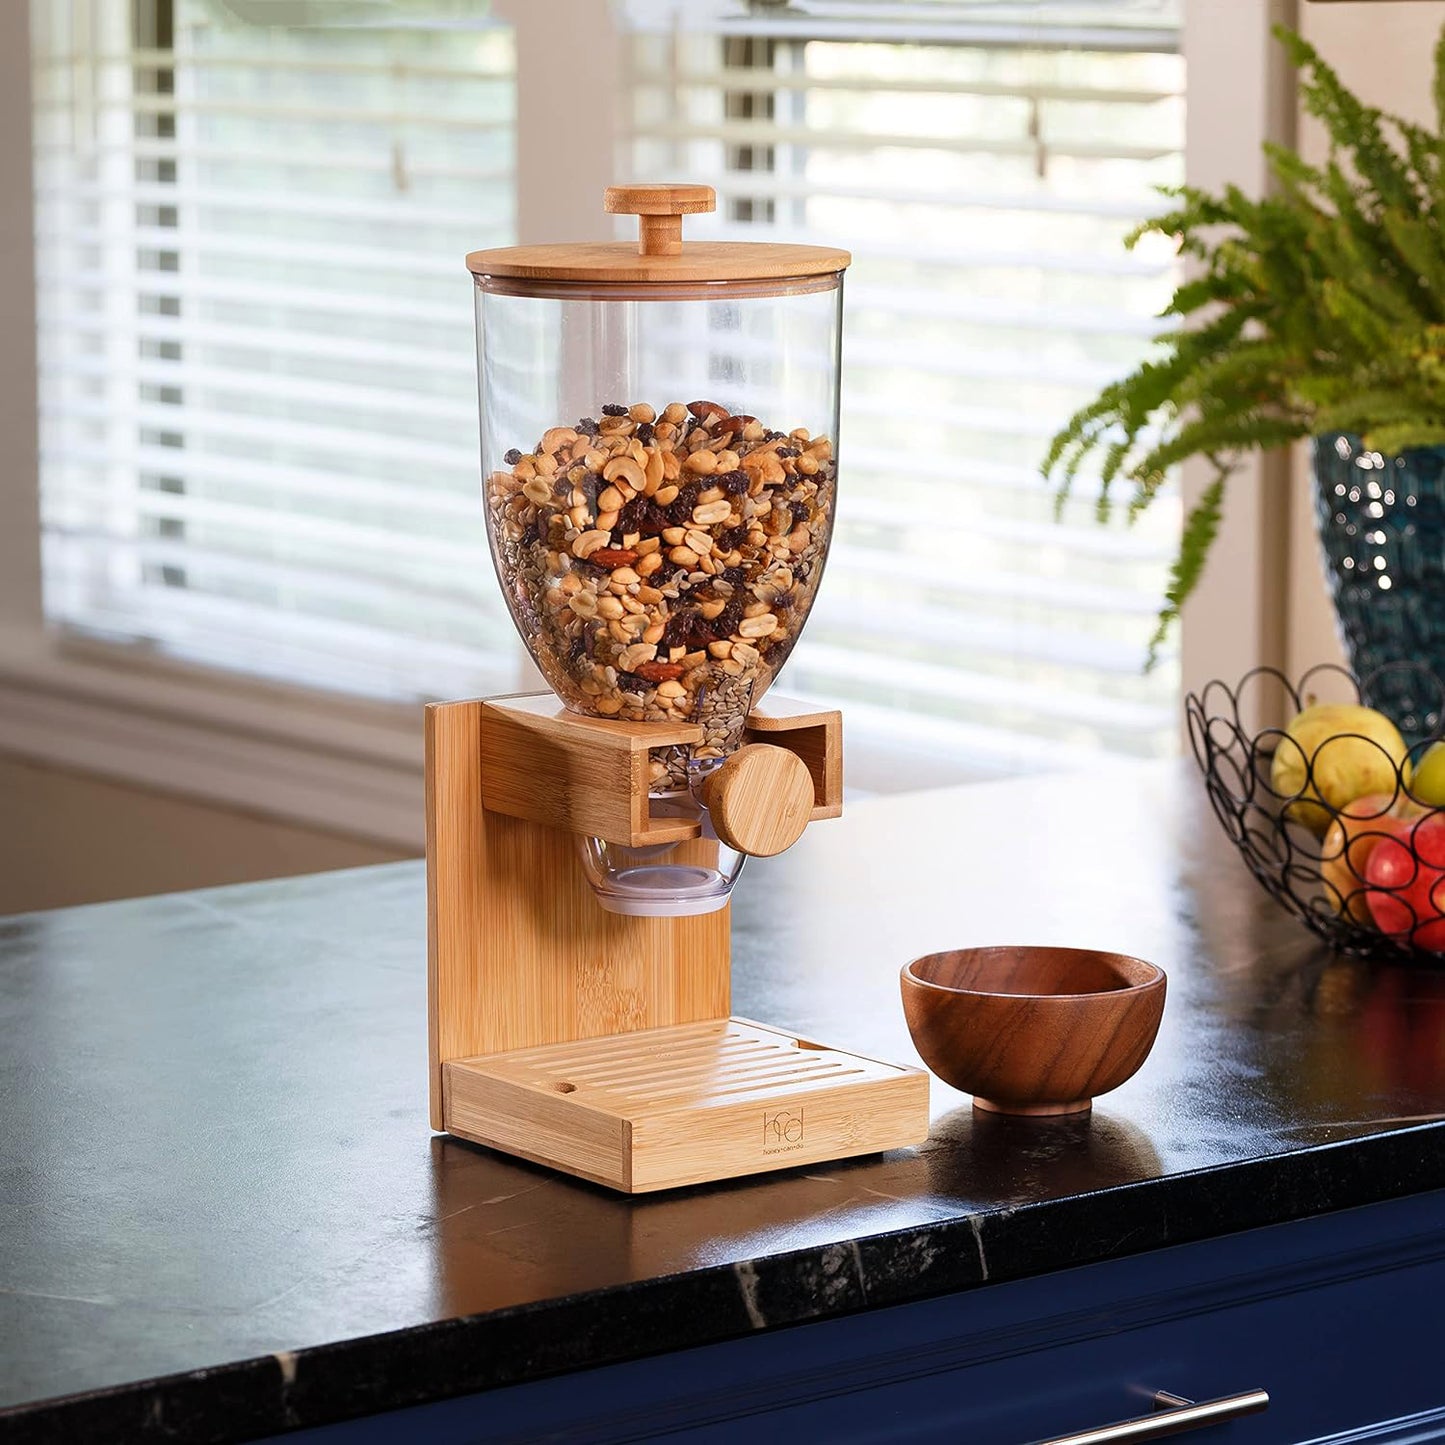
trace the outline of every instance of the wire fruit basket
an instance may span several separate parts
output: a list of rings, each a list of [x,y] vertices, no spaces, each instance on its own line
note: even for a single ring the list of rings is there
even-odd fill
[[[1254,668],[1233,687],[1217,680],[1185,698],[1190,741],[1214,812],[1259,884],[1301,923],[1339,953],[1400,963],[1445,967],[1445,807],[1435,806],[1412,790],[1416,766],[1445,726],[1445,684],[1428,666],[1397,663],[1361,678],[1334,664],[1312,668],[1296,684],[1274,668]],[[1402,759],[1364,732],[1338,732],[1314,748],[1303,747],[1283,728],[1257,725],[1257,717],[1293,717],[1320,700],[1380,708],[1373,699],[1392,699],[1391,716],[1407,749]],[[1372,781],[1367,795],[1345,799],[1326,774],[1340,754],[1327,756],[1327,750],[1347,748]],[[1283,789],[1275,758],[1281,749],[1290,750],[1293,776]]]

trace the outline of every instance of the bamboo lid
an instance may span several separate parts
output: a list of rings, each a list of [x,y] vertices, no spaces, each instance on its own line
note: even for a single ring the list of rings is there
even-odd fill
[[[533,295],[614,294],[608,289],[658,288],[669,297],[722,284],[730,291],[741,285],[751,295],[790,294],[800,291],[831,289],[852,258],[845,250],[810,245],[748,242],[683,242],[683,215],[715,210],[714,189],[703,185],[636,185],[608,187],[603,208],[608,213],[639,216],[639,242],[556,244],[497,248],[469,253],[467,266],[483,289]]]

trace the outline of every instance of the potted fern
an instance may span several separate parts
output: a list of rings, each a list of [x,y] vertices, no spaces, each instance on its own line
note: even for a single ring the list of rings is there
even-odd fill
[[[1198,580],[1220,523],[1227,479],[1242,455],[1312,438],[1319,524],[1340,624],[1356,675],[1369,675],[1389,661],[1424,661],[1445,678],[1445,163],[1445,31],[1435,51],[1436,125],[1425,129],[1362,104],[1302,38],[1281,27],[1275,31],[1300,74],[1303,102],[1328,130],[1330,159],[1318,168],[1278,145],[1265,148],[1277,184],[1273,194],[1255,201],[1232,187],[1217,195],[1187,186],[1166,190],[1174,207],[1140,226],[1125,244],[1151,233],[1171,236],[1195,265],[1162,314],[1174,322],[1150,358],[1075,414],[1053,439],[1041,467],[1062,501],[1086,458],[1095,457],[1101,482],[1099,513],[1107,518],[1123,485],[1131,519],[1154,502],[1170,468],[1188,457],[1206,457],[1215,475],[1186,520],[1148,663]]]

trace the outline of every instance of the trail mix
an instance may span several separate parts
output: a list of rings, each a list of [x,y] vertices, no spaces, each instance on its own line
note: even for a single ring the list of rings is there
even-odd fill
[[[633,721],[697,721],[706,732],[696,757],[720,757],[738,738],[751,701],[783,662],[805,618],[822,569],[829,534],[836,468],[831,442],[801,428],[782,433],[710,401],[668,404],[659,414],[647,403],[604,405],[601,417],[549,429],[531,452],[509,451],[486,485],[490,530],[514,616],[548,682],[568,705],[593,714]],[[676,759],[653,762],[654,782],[665,782],[679,767]]]

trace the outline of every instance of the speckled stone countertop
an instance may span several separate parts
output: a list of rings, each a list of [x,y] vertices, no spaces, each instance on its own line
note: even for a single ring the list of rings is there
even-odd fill
[[[897,969],[923,951],[978,943],[1051,942],[1135,952],[1168,970],[1170,996],[1158,1042],[1141,1072],[1084,1119],[1031,1122],[974,1115],[966,1098],[932,1081],[933,1134],[920,1149],[631,1200],[427,1131],[425,1093],[425,904],[422,866],[403,864],[0,920],[0,1439],[242,1439],[999,1281],[1445,1186],[1445,974],[1373,967],[1331,957],[1266,898],[1233,854],[1184,765],[1116,766],[1092,773],[868,801],[811,832],[784,858],[750,864],[734,904],[734,1011],[880,1057],[916,1061],[898,1003]]]

